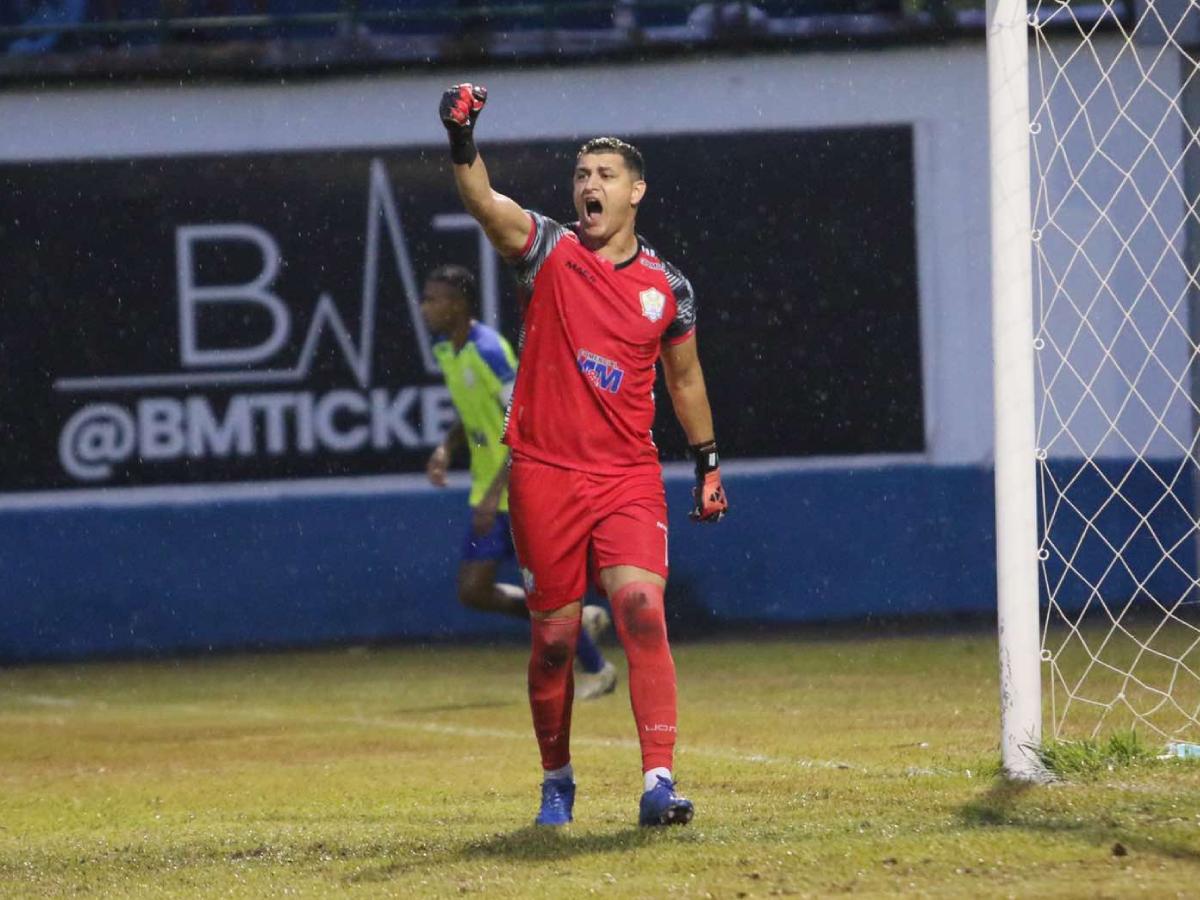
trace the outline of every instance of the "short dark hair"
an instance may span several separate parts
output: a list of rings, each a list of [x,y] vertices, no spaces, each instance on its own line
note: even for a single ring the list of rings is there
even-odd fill
[[[632,171],[640,181],[645,179],[645,166],[642,154],[634,145],[615,137],[596,137],[587,141],[581,146],[577,155],[610,153],[619,154],[623,159],[628,169]]]
[[[463,266],[452,264],[436,267],[427,277],[427,281],[434,281],[446,284],[454,288],[467,303],[471,309],[475,309],[477,300],[477,284],[476,279],[472,272]]]

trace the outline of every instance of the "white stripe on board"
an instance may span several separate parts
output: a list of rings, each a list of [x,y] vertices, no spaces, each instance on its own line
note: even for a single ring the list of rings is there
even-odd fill
[[[0,511],[102,507],[129,507],[212,504],[234,501],[268,501],[298,498],[379,496],[435,493],[443,489],[432,486],[423,473],[244,482],[54,490],[0,494]],[[796,458],[789,457],[721,462],[721,471],[726,478],[735,479],[741,476],[849,470],[865,470],[915,466],[930,463],[925,454],[880,454],[872,455]],[[690,481],[694,476],[691,462],[666,463],[662,468],[665,481]],[[470,487],[470,475],[463,470],[448,475],[449,488],[465,491]]]

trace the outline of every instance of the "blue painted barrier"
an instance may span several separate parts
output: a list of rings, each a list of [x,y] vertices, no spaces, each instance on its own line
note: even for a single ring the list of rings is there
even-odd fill
[[[0,514],[0,662],[367,641],[522,637],[523,624],[465,610],[455,600],[454,574],[466,518],[464,490],[242,499],[169,505],[4,510]],[[721,623],[792,623],[922,615],[991,614],[995,597],[992,477],[989,468],[918,465],[729,473],[726,480],[734,512],[717,527],[687,522],[690,482],[685,476],[669,477],[672,573],[668,596],[673,618],[720,628]],[[1081,609],[1097,585],[1104,599],[1125,601],[1141,582],[1155,596],[1171,598],[1188,589],[1195,566],[1194,538],[1188,540],[1191,479],[1172,477],[1176,467],[1166,462],[1138,468],[1116,461],[1075,474],[1075,464],[1057,463],[1050,468],[1071,503],[1054,515],[1052,554],[1044,571],[1064,608]],[[1107,545],[1124,546],[1123,564],[1114,566]],[[1113,501],[1107,484],[1121,482],[1123,500]],[[1157,546],[1163,542],[1175,548],[1167,564]]]
[[[523,624],[465,610],[455,600],[454,577],[466,516],[464,491],[450,491],[222,500],[201,504],[8,510],[0,512],[0,593],[5,611],[0,627],[0,660],[15,661],[368,641],[521,636]],[[682,614],[722,622],[811,622],[875,616],[986,613],[994,607],[993,519],[990,469],[907,465],[882,468],[730,473],[726,480],[735,509],[718,527],[688,523],[689,479],[668,477],[673,572],[668,601]]]

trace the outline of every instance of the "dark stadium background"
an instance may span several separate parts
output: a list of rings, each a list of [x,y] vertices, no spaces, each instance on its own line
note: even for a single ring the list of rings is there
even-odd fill
[[[712,400],[727,458],[748,458],[920,452],[924,449],[911,128],[879,128],[630,137],[644,150],[650,189],[639,218],[639,232],[692,280],[699,302],[699,337]],[[0,491],[70,486],[54,452],[60,428],[80,402],[97,398],[54,391],[56,378],[180,372],[174,234],[179,225],[232,222],[259,225],[277,240],[285,262],[273,288],[292,314],[291,342],[261,367],[287,367],[296,360],[319,292],[330,292],[352,333],[357,333],[370,160],[384,160],[418,277],[447,260],[478,267],[475,234],[436,231],[433,216],[461,211],[440,148],[370,151],[37,163],[0,166],[6,218],[1,224],[0,333],[10,373],[0,384],[0,407],[36,406],[40,415],[4,419],[6,457]],[[141,484],[418,471],[427,451],[365,451],[351,455],[318,454],[120,466],[107,484]],[[495,185],[527,206],[565,221],[573,217],[568,177],[577,142],[482,143]],[[437,382],[422,368],[394,256],[384,241],[372,382],[387,386]],[[201,282],[232,284],[252,280],[262,265],[258,251],[244,244],[212,244],[197,254]],[[201,317],[201,345],[254,345],[266,338],[271,320],[263,311],[244,304],[240,312]],[[326,338],[307,386],[324,390],[355,384],[332,339]],[[665,459],[681,459],[685,444],[660,383],[657,440]],[[502,276],[502,327],[515,344],[518,327],[512,278]],[[217,409],[230,390],[202,388]],[[102,395],[118,402],[137,399],[118,391]]]

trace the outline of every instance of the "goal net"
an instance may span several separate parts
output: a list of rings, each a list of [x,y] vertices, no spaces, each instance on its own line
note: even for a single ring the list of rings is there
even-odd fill
[[[1200,214],[1200,0],[1131,0],[1088,3],[1038,0],[1027,4],[1032,223],[1034,412],[1039,544],[1043,721],[1047,738],[1078,739],[1134,728],[1149,741],[1200,740],[1200,605],[1196,579],[1200,529],[1200,380],[1198,376]]]

